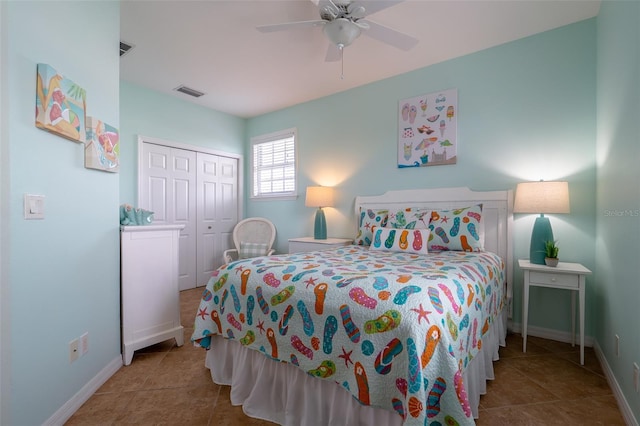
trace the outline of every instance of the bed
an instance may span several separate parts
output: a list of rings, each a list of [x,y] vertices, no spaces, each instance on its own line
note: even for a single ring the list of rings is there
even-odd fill
[[[486,391],[486,379],[493,379],[493,365],[506,334],[506,323],[511,304],[512,260],[511,255],[512,191],[475,192],[463,187],[434,189],[391,191],[379,196],[358,196],[355,200],[358,245],[317,252],[286,254],[240,260],[218,268],[207,285],[196,316],[192,342],[207,349],[206,364],[215,383],[231,385],[231,403],[242,406],[247,415],[281,424],[338,425],[375,424],[403,425],[450,424],[474,424],[481,394]],[[453,239],[463,244],[456,249]],[[430,251],[425,254],[428,238]]]

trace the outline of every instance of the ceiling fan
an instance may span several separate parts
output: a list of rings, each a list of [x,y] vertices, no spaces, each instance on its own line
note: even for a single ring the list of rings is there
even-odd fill
[[[364,31],[365,35],[402,50],[407,51],[414,47],[419,40],[406,34],[366,19],[367,15],[373,14],[382,10],[400,3],[405,0],[377,0],[373,1],[357,0],[310,0],[317,4],[320,16],[319,20],[300,21],[271,25],[258,26],[257,30],[265,33],[305,27],[313,27],[322,26],[325,34],[331,43],[325,59],[327,61],[336,61],[342,58],[343,48],[349,46]]]

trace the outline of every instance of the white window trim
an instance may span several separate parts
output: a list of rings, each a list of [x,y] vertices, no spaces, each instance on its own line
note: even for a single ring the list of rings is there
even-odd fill
[[[291,128],[267,134],[256,136],[251,138],[250,159],[250,199],[255,200],[293,200],[297,198],[298,194],[298,183],[297,179],[298,171],[298,161],[297,163],[299,144],[298,146],[297,128]],[[254,145],[287,138],[292,135],[294,138],[294,176],[295,190],[287,193],[254,195]]]

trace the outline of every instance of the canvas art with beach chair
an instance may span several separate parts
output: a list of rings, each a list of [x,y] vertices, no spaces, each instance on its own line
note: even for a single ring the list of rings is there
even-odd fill
[[[73,141],[84,143],[86,139],[85,120],[86,98],[86,90],[59,73],[52,66],[45,64],[37,64],[36,97],[36,127],[43,129]]]

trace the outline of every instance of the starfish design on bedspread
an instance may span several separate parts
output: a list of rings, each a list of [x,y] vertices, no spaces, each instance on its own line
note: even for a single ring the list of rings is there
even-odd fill
[[[201,320],[205,320],[207,316],[207,309],[206,307],[203,309],[199,309],[197,316],[199,316],[203,319]]]
[[[236,274],[239,273],[241,273],[244,269],[243,265],[240,265],[235,268]]]
[[[411,310],[417,313],[418,315],[418,324],[421,324],[421,319],[425,319],[428,325],[430,323],[428,317],[428,315],[432,312],[430,311],[425,311],[421,303],[418,308],[412,308]]]
[[[440,223],[448,223],[449,218],[447,216],[443,216],[440,221],[442,222]]]
[[[342,347],[342,355],[338,355],[338,357],[344,359],[345,364],[346,368],[349,368],[349,363],[350,361],[352,365],[353,363],[353,361],[351,359],[351,355],[353,351],[353,350],[346,352],[344,347]]]
[[[313,278],[311,277],[305,281],[306,287],[307,288],[308,288],[310,284],[311,286],[315,287],[317,279],[318,278]]]
[[[257,329],[258,328],[260,330],[261,334],[264,334],[265,331],[264,326],[264,321],[258,321]]]

